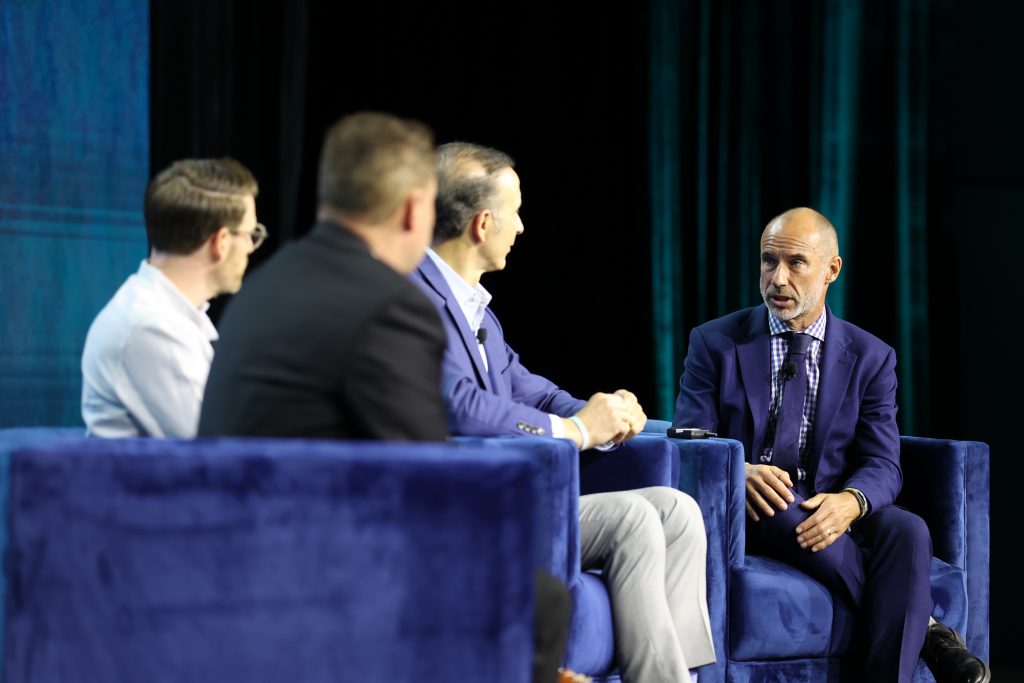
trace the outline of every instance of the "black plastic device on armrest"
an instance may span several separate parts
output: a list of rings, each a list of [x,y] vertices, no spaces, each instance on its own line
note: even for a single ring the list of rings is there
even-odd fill
[[[717,434],[704,429],[687,427],[683,428],[669,427],[666,431],[667,436],[674,438],[689,439],[700,439],[712,437],[716,437]]]

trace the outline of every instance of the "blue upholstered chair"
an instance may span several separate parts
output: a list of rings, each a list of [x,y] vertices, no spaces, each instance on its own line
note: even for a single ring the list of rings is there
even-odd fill
[[[854,615],[819,583],[781,562],[745,553],[744,456],[740,442],[724,439],[675,440],[680,456],[679,487],[694,496],[702,507],[709,540],[708,560],[709,604],[718,662],[701,670],[701,682],[779,681],[816,683],[842,680],[843,658],[849,654],[854,633]],[[964,634],[971,651],[988,661],[989,559],[989,450],[984,443],[902,437],[900,445],[905,484],[897,503],[925,518],[933,539],[932,590],[937,618]],[[922,661],[914,675],[917,682],[934,680]],[[664,433],[667,422],[651,420],[647,431]]]
[[[0,457],[6,473],[7,549],[6,683],[61,681],[303,681],[444,682],[478,680],[526,683],[531,675],[533,554],[523,549],[546,546],[535,538],[536,481],[559,477],[538,467],[531,445],[502,444],[500,448],[437,444],[394,444],[230,439],[189,441],[73,439],[78,431],[0,430]]]

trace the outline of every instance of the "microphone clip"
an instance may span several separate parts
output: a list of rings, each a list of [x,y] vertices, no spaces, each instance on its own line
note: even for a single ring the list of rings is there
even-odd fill
[[[779,371],[778,378],[784,381],[788,381],[796,377],[798,370],[796,362],[788,361],[783,364]]]

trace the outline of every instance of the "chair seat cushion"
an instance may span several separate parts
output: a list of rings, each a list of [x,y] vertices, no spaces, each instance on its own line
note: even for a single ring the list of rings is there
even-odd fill
[[[778,561],[755,555],[748,555],[743,566],[732,569],[729,619],[730,660],[746,661],[832,657],[846,654],[854,634],[854,615],[848,607],[834,598],[825,587],[798,570]],[[966,585],[963,570],[933,557],[931,565],[932,596],[936,604],[934,611],[936,617],[962,632],[966,625]]]

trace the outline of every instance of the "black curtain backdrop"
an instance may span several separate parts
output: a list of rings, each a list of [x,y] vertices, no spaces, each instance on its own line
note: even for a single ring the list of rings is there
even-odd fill
[[[254,259],[254,269],[285,241],[302,235],[313,222],[317,152],[325,127],[347,112],[373,108],[419,119],[433,127],[439,142],[461,139],[496,146],[516,158],[523,183],[525,234],[517,241],[505,272],[484,276],[509,339],[526,364],[579,396],[626,386],[636,392],[652,417],[670,418],[663,394],[680,369],[690,327],[758,299],[756,244],[764,222],[786,208],[806,203],[823,209],[839,224],[846,261],[840,300],[844,317],[875,333],[900,351],[901,425],[915,435],[988,441],[992,449],[992,654],[997,674],[1022,662],[1012,643],[1016,616],[1024,607],[1011,564],[1015,486],[1024,476],[1015,433],[1022,373],[1011,294],[1017,291],[1015,259],[1023,248],[1018,207],[1024,202],[1022,99],[1024,4],[954,0],[881,2],[720,0],[656,0],[599,12],[593,4],[528,1],[491,7],[451,0],[430,4],[152,0],[151,170],[185,156],[231,154],[251,167],[262,184],[257,210],[273,237]],[[666,297],[651,298],[657,260],[667,247],[673,300],[658,315],[671,314],[674,351],[657,360],[654,311]],[[675,184],[663,187],[667,167]]]

